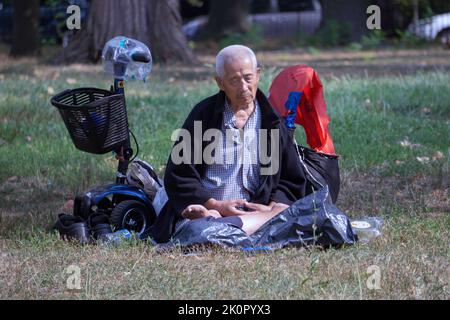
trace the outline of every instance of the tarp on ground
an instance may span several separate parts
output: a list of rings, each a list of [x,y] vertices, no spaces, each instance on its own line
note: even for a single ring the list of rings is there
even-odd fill
[[[216,221],[211,217],[192,220],[187,220],[185,224],[179,227],[169,242],[157,245],[161,250],[179,246],[184,247],[200,245],[216,245],[241,249],[248,248],[257,248],[264,247],[270,249],[276,249],[291,246],[302,247],[312,245],[327,247],[339,247],[343,245],[352,245],[358,240],[351,227],[349,218],[332,203],[328,187],[325,187],[299,200],[270,220],[253,234],[249,236],[241,229],[226,223]]]

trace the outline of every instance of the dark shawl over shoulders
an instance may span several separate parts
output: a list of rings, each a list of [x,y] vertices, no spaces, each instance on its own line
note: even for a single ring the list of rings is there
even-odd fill
[[[251,197],[251,202],[267,205],[271,201],[280,202],[290,205],[296,200],[311,192],[305,181],[305,176],[292,140],[289,135],[287,129],[277,113],[273,110],[264,94],[258,89],[257,96],[261,111],[261,129],[267,129],[279,129],[280,142],[278,146],[280,153],[279,170],[272,175],[261,176],[261,184],[258,190]],[[174,230],[175,223],[179,219],[181,211],[190,204],[203,204],[211,198],[201,183],[201,178],[205,171],[205,163],[195,164],[192,163],[175,165],[169,155],[164,178],[164,184],[169,200],[161,212],[153,226],[146,232],[145,236],[149,236],[158,242],[167,242]],[[182,127],[191,133],[191,155],[194,160],[194,154],[202,154],[209,141],[201,142],[202,150],[194,150],[194,121],[202,121],[202,133],[211,128],[221,129],[223,116],[225,93],[221,90],[219,93],[205,99],[195,106],[188,116]],[[270,147],[271,135],[269,130],[267,146],[269,156],[273,151]],[[178,139],[173,146],[179,144],[183,139]],[[270,164],[260,166],[263,168],[271,165]]]

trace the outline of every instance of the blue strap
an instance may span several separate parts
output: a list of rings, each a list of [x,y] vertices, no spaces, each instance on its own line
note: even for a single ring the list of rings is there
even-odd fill
[[[288,97],[285,104],[285,107],[288,111],[287,118],[286,116],[285,122],[286,126],[290,129],[294,129],[295,127],[295,121],[297,114],[297,107],[300,101],[301,97],[303,93],[301,92],[294,92],[294,91],[289,93]]]

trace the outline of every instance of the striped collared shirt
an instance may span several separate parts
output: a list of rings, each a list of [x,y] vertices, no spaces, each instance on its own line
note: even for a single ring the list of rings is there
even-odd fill
[[[243,129],[238,129],[236,125],[236,119],[234,113],[226,98],[223,116],[222,129],[222,145],[219,144],[216,150],[222,153],[215,157],[215,163],[208,165],[206,169],[205,174],[201,181],[203,186],[210,192],[212,198],[219,200],[225,200],[242,199],[249,200],[259,186],[260,166],[258,157],[259,151],[259,130],[261,127],[261,111],[258,103],[255,99],[255,108],[253,112],[249,117]]]

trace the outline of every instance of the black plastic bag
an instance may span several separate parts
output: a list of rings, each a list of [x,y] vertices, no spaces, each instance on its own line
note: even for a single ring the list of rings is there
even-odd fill
[[[333,204],[336,203],[340,188],[340,180],[338,156],[319,153],[314,150],[296,144],[296,146],[300,161],[304,169],[305,175],[309,184],[316,190],[320,189],[327,185],[329,186],[329,190]]]
[[[344,245],[351,245],[355,243],[357,238],[352,229],[348,217],[337,208],[333,203],[327,186],[297,201],[290,207],[277,215],[266,223],[251,236],[247,236],[243,230],[234,226],[218,221],[211,217],[186,221],[183,225],[178,228],[168,243],[157,245],[158,247],[167,249],[176,246],[215,245],[240,248],[263,248],[274,249],[289,246],[303,246],[316,245],[324,247],[338,247]]]

